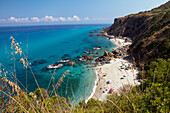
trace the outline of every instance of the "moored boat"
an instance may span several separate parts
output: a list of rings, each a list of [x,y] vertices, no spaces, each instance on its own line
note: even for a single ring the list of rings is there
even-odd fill
[[[57,62],[62,62],[63,63],[72,61],[72,59],[64,59]]]
[[[60,68],[64,65],[62,64],[55,64],[47,66],[48,69],[55,69]]]
[[[103,49],[103,47],[94,47],[93,49],[100,50],[98,49]]]

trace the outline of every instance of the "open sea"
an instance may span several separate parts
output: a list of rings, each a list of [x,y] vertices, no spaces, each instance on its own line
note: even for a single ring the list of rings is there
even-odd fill
[[[15,50],[11,48],[11,41],[10,36],[13,36],[20,45],[25,55],[30,63],[32,63],[31,68],[33,71],[40,87],[45,89],[52,92],[53,88],[52,85],[55,85],[57,82],[68,69],[69,71],[63,79],[60,85],[56,91],[58,95],[65,97],[70,97],[72,100],[74,96],[77,103],[83,99],[87,100],[91,94],[94,89],[96,77],[95,69],[94,71],[93,66],[93,62],[80,62],[79,59],[80,56],[86,54],[94,57],[95,58],[103,54],[104,50],[109,51],[116,45],[113,44],[107,39],[101,36],[97,36],[96,32],[100,32],[105,27],[109,27],[109,25],[51,25],[49,26],[30,26],[8,27],[0,27],[0,62],[5,68],[9,73],[11,72],[16,73],[19,85],[23,90],[26,85],[26,74],[27,76],[27,82],[28,92],[32,92],[38,88],[35,82],[33,75],[29,69],[27,71],[23,65],[19,63],[19,59],[24,56],[14,55],[14,57],[10,54]],[[45,67],[49,65],[54,64],[60,60],[64,59],[66,58],[70,58],[77,64],[73,65],[65,65],[59,69],[53,70],[55,69],[47,70]],[[88,54],[83,52],[87,50],[95,51],[95,54]],[[93,47],[104,47],[100,50],[93,50]],[[7,78],[13,81],[13,77],[7,74]],[[91,31],[95,31],[95,33],[88,33]],[[95,36],[89,36],[93,34]],[[97,51],[100,54],[96,54]],[[4,78],[4,75],[0,76]]]

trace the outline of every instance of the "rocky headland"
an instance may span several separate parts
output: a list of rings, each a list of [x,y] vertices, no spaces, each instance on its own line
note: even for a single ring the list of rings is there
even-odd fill
[[[136,14],[132,14],[124,17],[114,19],[114,24],[109,27],[110,28],[105,29],[108,35],[111,35],[119,37],[131,37],[132,41],[133,42],[128,51],[128,52],[131,56],[135,58],[136,63],[140,65],[146,63],[144,62],[149,62],[154,60],[157,58],[168,58],[170,55],[170,6],[170,1],[169,1],[165,4],[164,4],[157,8],[150,10],[151,11],[140,12]]]

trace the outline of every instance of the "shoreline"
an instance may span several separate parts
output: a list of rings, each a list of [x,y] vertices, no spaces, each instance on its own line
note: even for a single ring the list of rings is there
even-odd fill
[[[96,85],[98,81],[97,71],[95,69],[96,79],[94,85],[94,86],[90,95],[85,101],[86,104],[90,98],[91,99],[95,93],[95,91],[97,87]]]
[[[95,67],[94,68],[96,73],[96,77],[97,77],[95,81],[95,86],[94,84],[93,90],[91,94],[86,101],[86,102],[91,98],[102,101],[106,100],[107,95],[111,94],[110,92],[111,90],[109,89],[113,89],[113,91],[118,93],[122,91],[120,89],[127,85],[135,85],[140,84],[137,80],[136,78],[138,71],[136,68],[135,70],[133,64],[129,61],[122,58],[112,58],[109,64],[99,65],[98,65]],[[116,45],[116,47],[112,49],[114,50],[121,49],[125,46],[130,45],[131,45],[131,42],[129,41],[125,41],[125,39],[121,39],[117,37],[115,37],[111,35],[107,35],[106,31],[104,34],[103,32],[104,37],[109,39],[112,43]],[[129,70],[121,69],[120,68],[122,65],[126,67],[127,64],[128,66],[133,67]],[[105,83],[107,82],[111,82],[109,84]],[[97,84],[96,82],[97,80]]]

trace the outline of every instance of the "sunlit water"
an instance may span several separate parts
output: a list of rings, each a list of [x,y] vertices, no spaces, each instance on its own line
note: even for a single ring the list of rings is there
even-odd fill
[[[82,63],[83,62],[78,62],[78,58],[82,55],[87,54],[83,51],[89,50],[94,51],[92,47],[103,47],[103,50],[97,50],[94,52],[99,52],[99,54],[92,54],[90,55],[96,57],[103,54],[104,50],[111,51],[111,49],[114,45],[107,39],[103,37],[97,35],[97,33],[90,33],[95,36],[89,36],[89,31],[101,31],[103,27],[107,27],[109,25],[58,25],[54,26],[37,26],[15,27],[0,27],[0,62],[4,65],[7,70],[14,72],[13,67],[14,69],[14,65],[13,56],[10,54],[13,50],[10,48],[11,40],[9,39],[11,35],[18,41],[16,42],[21,42],[21,46],[30,63],[31,63],[39,59],[44,60],[44,63],[31,66],[40,87],[47,89],[50,91],[53,89],[52,87],[61,77],[66,70],[69,70],[69,73],[65,77],[61,83],[57,90],[57,94],[61,96],[68,97],[72,98],[74,94],[74,96],[77,102],[78,102],[89,97],[92,91],[95,84],[94,82],[96,78],[95,71],[93,70],[92,63],[88,62]],[[16,75],[18,79],[23,85],[19,84],[23,90],[26,85],[26,70],[23,65],[19,63],[20,56],[15,54],[15,63]],[[67,65],[59,69],[58,68],[54,74],[54,70],[45,70],[44,68],[49,65],[54,64],[58,61],[65,58],[71,58],[76,64],[75,66],[71,66]],[[37,87],[34,79],[29,69],[27,72],[27,86],[29,92],[34,91]],[[7,77],[10,79],[12,78],[9,76]]]

